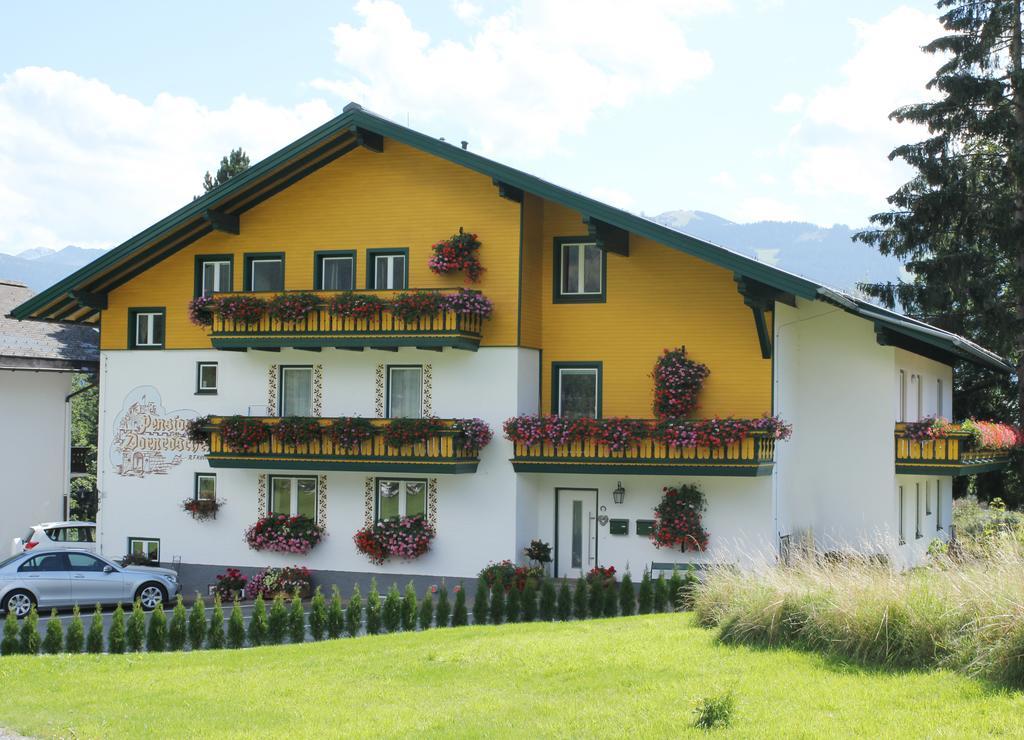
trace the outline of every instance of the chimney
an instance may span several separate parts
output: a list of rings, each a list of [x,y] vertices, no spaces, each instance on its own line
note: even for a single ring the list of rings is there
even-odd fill
[[[461,141],[461,146],[463,150],[468,150],[468,142],[464,140]]]

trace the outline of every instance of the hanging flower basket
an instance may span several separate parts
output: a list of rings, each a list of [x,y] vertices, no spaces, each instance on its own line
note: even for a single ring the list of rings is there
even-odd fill
[[[460,315],[475,316],[485,319],[490,318],[493,312],[493,305],[492,301],[479,292],[460,288],[458,292],[444,295],[444,307]]]
[[[205,499],[187,498],[182,503],[182,509],[198,521],[203,521],[216,518],[217,513],[225,501],[221,499]]]
[[[477,453],[491,441],[493,434],[488,424],[479,418],[470,419],[453,419],[452,428],[457,432],[454,441],[456,447],[468,453]]]
[[[200,295],[191,300],[188,307],[189,318],[192,323],[201,327],[208,327],[213,325],[213,313],[217,304],[217,299],[213,296]]]
[[[464,272],[470,281],[477,282],[480,278],[484,270],[481,264],[477,253],[481,245],[476,234],[467,233],[460,227],[459,233],[445,240],[438,242],[432,246],[433,253],[428,262],[429,269],[436,274],[447,274],[460,271]]]
[[[706,507],[704,495],[696,485],[683,485],[678,487],[664,487],[662,500],[655,509],[655,521],[649,537],[654,545],[659,548],[677,548],[684,552],[688,550],[702,551],[707,548],[709,535],[702,525],[702,514]]]
[[[187,424],[186,435],[190,442],[203,445],[209,449],[210,433],[207,428],[212,418],[208,415],[190,420]]]
[[[657,361],[652,376],[654,383],[654,413],[657,418],[689,416],[697,407],[697,396],[710,372],[707,366],[686,358],[685,348],[680,347],[676,349],[665,349]]]

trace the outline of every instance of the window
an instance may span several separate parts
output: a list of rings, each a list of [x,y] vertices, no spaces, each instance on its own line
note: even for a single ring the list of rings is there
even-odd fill
[[[905,531],[905,499],[903,486],[898,486],[898,540],[900,545],[906,544]]]
[[[315,254],[314,275],[314,285],[317,290],[352,290],[355,286],[355,256],[353,252],[325,252]]]
[[[158,349],[164,347],[165,327],[165,310],[161,308],[154,308],[150,309],[129,309],[129,347],[133,349]]]
[[[199,362],[197,365],[197,381],[196,394],[216,394],[218,389],[218,366],[216,362]]]
[[[912,377],[916,382],[916,418],[918,421],[924,418],[926,414],[925,413],[923,403],[923,398],[924,378],[919,374]]]
[[[271,478],[270,514],[282,514],[286,516],[305,516],[315,521],[316,513],[317,479],[313,477],[275,477]]]
[[[145,557],[150,561],[156,563],[160,562],[160,540],[148,538],[128,538],[128,551],[130,555]]]
[[[195,481],[195,491],[194,496],[196,500],[216,500],[216,474],[196,474]]]
[[[943,383],[942,379],[937,379],[936,394],[936,416],[941,418],[944,414],[944,402]]]
[[[283,417],[293,416],[312,417],[312,368],[307,366],[296,367],[282,366],[280,370],[280,402],[279,415]]]
[[[930,481],[925,482],[925,515],[932,515],[931,488]]]
[[[279,254],[256,254],[246,256],[245,290],[257,292],[271,292],[284,290],[284,256]]]
[[[422,401],[422,366],[389,366],[387,395],[388,401],[387,414],[388,418],[419,418],[423,416]]]
[[[369,256],[367,288],[380,290],[403,289],[408,288],[408,258],[406,250],[398,251],[381,251],[369,250]]]
[[[98,558],[85,553],[71,552],[67,554],[69,566],[69,570],[77,572],[102,572],[108,564]]]
[[[901,423],[907,420],[907,409],[906,405],[907,395],[906,374],[904,370],[899,370],[898,381],[898,419]]]
[[[936,484],[935,488],[936,494],[936,531],[940,531],[943,529],[942,520],[942,511],[943,509],[941,480],[936,480]]]
[[[556,415],[571,418],[590,417],[599,418],[601,413],[601,365],[597,363],[553,363],[552,391],[552,413]]]
[[[232,276],[233,258],[229,255],[217,255],[213,256],[196,256],[196,295],[203,295],[207,296],[219,292],[227,292],[232,290]]]
[[[381,521],[391,518],[426,514],[426,481],[422,480],[386,479],[377,479],[377,521]]]
[[[95,542],[95,527],[87,526],[68,526],[64,527],[55,527],[44,530],[48,538],[53,541],[58,542],[91,543]]]
[[[606,267],[606,253],[585,237],[557,237],[555,241],[554,270],[555,302],[603,302],[605,298],[604,274]]]
[[[925,534],[925,527],[922,526],[921,515],[922,510],[921,503],[921,483],[913,483],[914,489],[913,516],[914,528],[913,535],[914,539],[921,539]]]
[[[19,572],[59,572],[68,570],[68,565],[65,553],[48,553],[36,556],[26,561],[18,568]]]

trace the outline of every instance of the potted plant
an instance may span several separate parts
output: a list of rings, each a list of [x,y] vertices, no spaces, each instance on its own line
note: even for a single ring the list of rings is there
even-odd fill
[[[182,502],[182,509],[191,515],[195,520],[204,521],[210,519],[215,519],[220,507],[225,503],[223,499],[210,499],[190,497],[186,499]]]

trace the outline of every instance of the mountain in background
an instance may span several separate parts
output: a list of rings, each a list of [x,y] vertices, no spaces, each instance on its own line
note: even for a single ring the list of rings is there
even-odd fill
[[[778,268],[848,292],[855,290],[857,283],[894,281],[902,274],[903,264],[896,258],[883,256],[871,246],[852,241],[852,237],[858,230],[842,225],[825,228],[808,223],[767,221],[752,223],[736,223],[706,212],[678,210],[648,217],[657,223],[726,248]]]
[[[898,259],[883,256],[869,246],[851,241],[855,230],[843,225],[824,228],[808,223],[767,221],[743,224],[733,222],[706,212],[678,210],[652,216],[651,220],[668,227],[727,248],[765,263],[842,290],[853,291],[858,282],[894,281],[901,275],[902,266]],[[24,283],[37,292],[50,286],[102,254],[105,250],[69,246],[59,250],[40,248],[28,249],[16,255],[0,254],[0,279],[11,279]]]
[[[75,246],[68,246],[60,250],[41,248],[28,249],[15,255],[0,254],[0,279],[7,279],[23,283],[36,292],[43,290],[103,254],[107,250],[82,248]]]

